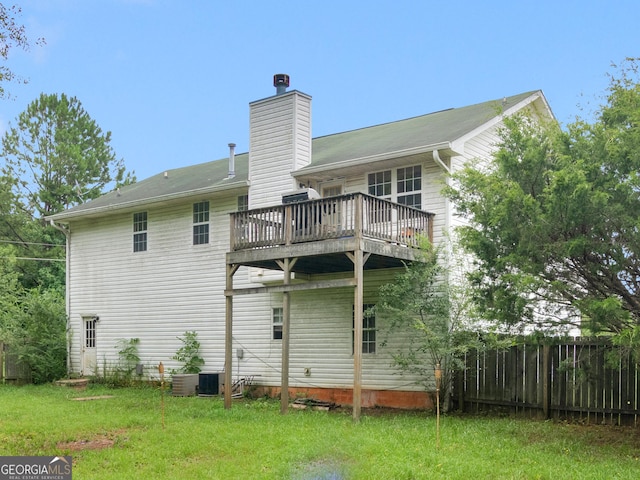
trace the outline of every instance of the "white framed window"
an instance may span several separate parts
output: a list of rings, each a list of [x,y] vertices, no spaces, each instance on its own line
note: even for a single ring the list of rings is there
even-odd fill
[[[248,209],[248,195],[242,195],[237,197],[237,211],[247,211]]]
[[[397,203],[419,209],[421,209],[421,199],[422,183],[421,166],[419,165],[402,168],[397,169]]]
[[[208,244],[209,242],[209,200],[193,204],[193,245]]]
[[[373,196],[390,200],[400,204],[422,209],[422,171],[421,164],[392,170],[388,170],[377,172],[367,174],[368,193]]]
[[[283,307],[276,307],[272,309],[272,340],[281,340],[283,336]]]
[[[384,171],[376,172],[368,174],[368,193],[373,196],[390,199],[392,194],[392,170],[386,170]]]
[[[136,252],[147,251],[147,212],[139,212],[133,214],[133,251]]]
[[[376,352],[376,321],[375,314],[373,310],[374,304],[363,304],[363,321],[362,344],[362,354],[372,354]],[[355,350],[354,341],[355,343],[355,305],[352,310],[352,354]]]

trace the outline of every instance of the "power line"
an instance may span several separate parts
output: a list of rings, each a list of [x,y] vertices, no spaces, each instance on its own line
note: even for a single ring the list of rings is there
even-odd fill
[[[21,245],[29,245],[50,246],[58,246],[65,247],[65,244],[46,243],[28,242],[18,241],[4,240],[0,240],[0,243],[5,243]]]
[[[23,260],[44,261],[52,261],[63,262],[67,260],[63,259],[48,258],[32,257],[20,257],[4,256],[0,256],[0,259],[10,259]]]

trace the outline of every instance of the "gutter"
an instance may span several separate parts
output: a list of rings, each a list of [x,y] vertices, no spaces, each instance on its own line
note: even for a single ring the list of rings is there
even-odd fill
[[[363,157],[346,159],[338,162],[332,162],[328,164],[314,167],[306,167],[292,173],[294,177],[317,173],[321,173],[327,170],[330,170],[356,166],[378,161],[396,158],[400,156],[404,156],[422,153],[427,153],[436,150],[451,149],[451,143],[447,141],[435,144],[398,150],[381,154],[367,156]]]
[[[46,220],[53,221],[62,221],[78,217],[78,218],[117,211],[141,205],[147,205],[177,199],[200,195],[206,193],[215,193],[242,187],[246,187],[248,185],[247,181],[239,181],[232,183],[228,183],[224,185],[217,185],[213,187],[209,187],[153,197],[148,197],[127,202],[120,202],[116,204],[107,205],[99,207],[83,209],[79,211],[60,212],[60,213],[45,217]]]

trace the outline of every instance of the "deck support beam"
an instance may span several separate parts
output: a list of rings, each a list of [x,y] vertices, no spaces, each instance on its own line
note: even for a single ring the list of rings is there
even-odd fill
[[[290,324],[290,292],[286,289],[283,293],[283,321],[282,344],[281,373],[281,414],[288,414],[289,398],[289,368]],[[277,262],[284,273],[284,285],[289,286],[291,282],[291,271],[297,260],[294,258],[292,259],[287,258]]]
[[[356,282],[354,297],[354,367],[353,406],[353,420],[358,422],[361,414],[362,363],[362,348],[363,326],[363,268],[364,262],[362,250],[357,250],[354,254],[354,275]]]
[[[225,387],[224,392],[224,409],[230,409],[232,404],[232,362],[233,340],[232,331],[233,333],[233,296],[226,296],[225,319],[225,354],[224,383]],[[226,264],[226,290],[233,291],[233,276],[240,266],[235,264]]]

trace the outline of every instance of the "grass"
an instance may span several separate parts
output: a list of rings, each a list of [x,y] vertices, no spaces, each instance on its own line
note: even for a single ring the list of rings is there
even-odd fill
[[[640,471],[640,429],[594,425],[589,426],[504,418],[449,415],[441,418],[441,448],[435,448],[435,417],[428,413],[364,414],[360,422],[354,423],[349,412],[292,411],[284,416],[279,413],[279,402],[263,400],[241,401],[226,411],[220,398],[176,397],[165,394],[165,429],[162,425],[160,390],[150,388],[111,389],[93,385],[82,393],[65,387],[45,386],[16,387],[0,385],[0,455],[73,455],[73,479],[167,479],[171,478],[232,479],[471,479],[615,479],[637,478]],[[72,401],[73,397],[103,396],[113,397],[87,401]]]

